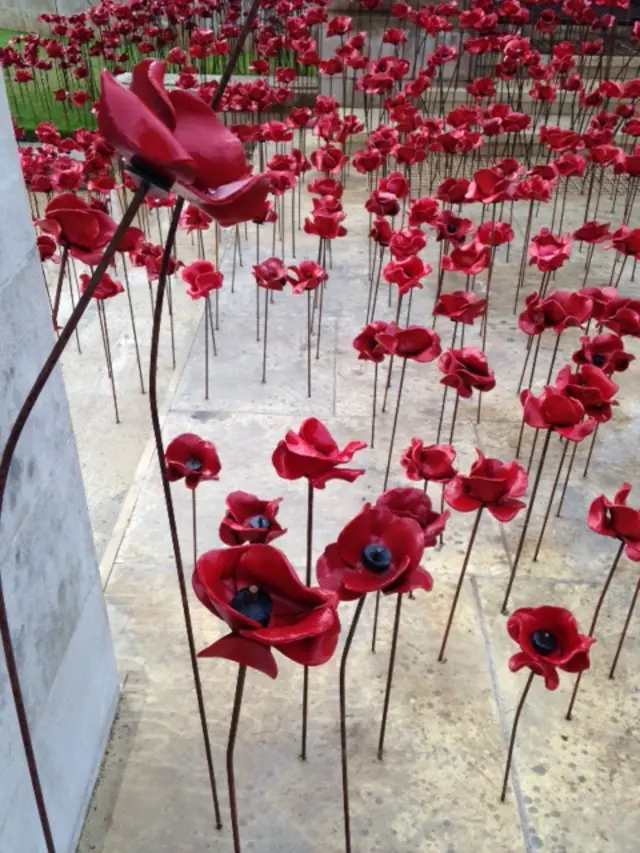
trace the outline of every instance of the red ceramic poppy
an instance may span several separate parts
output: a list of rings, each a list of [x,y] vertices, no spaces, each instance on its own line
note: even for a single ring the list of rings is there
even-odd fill
[[[400,211],[400,205],[398,199],[393,193],[385,192],[381,192],[377,189],[372,191],[370,196],[365,204],[365,208],[369,213],[380,216],[396,216]]]
[[[327,175],[337,174],[348,159],[348,158],[339,148],[329,145],[322,148],[319,148],[311,153],[310,160],[316,170]]]
[[[47,235],[41,235],[37,237],[37,244],[40,260],[43,263],[49,260],[58,260],[55,254],[57,246],[56,240],[52,237]]]
[[[573,239],[582,241],[592,245],[602,243],[611,237],[609,223],[600,223],[596,221],[590,221],[585,223],[573,233]]]
[[[581,402],[585,410],[586,415],[598,423],[608,422],[612,416],[612,406],[618,405],[614,398],[619,386],[612,382],[600,368],[589,364],[583,366],[573,374],[569,365],[565,366],[558,374],[555,383],[555,387]]]
[[[408,256],[401,259],[389,262],[383,269],[384,280],[391,284],[395,284],[398,288],[400,295],[406,295],[413,288],[422,288],[421,279],[430,274],[432,270],[431,266],[416,256]]]
[[[467,201],[481,202],[487,204],[502,202],[511,200],[515,194],[515,187],[512,181],[504,176],[499,169],[494,168],[480,169],[475,173],[466,195]]]
[[[378,340],[378,336],[385,333],[393,335],[398,329],[394,324],[390,324],[383,321],[374,321],[363,328],[361,332],[354,338],[353,345],[358,353],[358,359],[361,360],[371,361],[375,363],[381,363],[389,353],[385,346]]]
[[[640,561],[640,511],[626,505],[632,486],[625,482],[614,496],[613,501],[609,501],[603,494],[593,501],[590,507],[587,519],[587,523],[590,529],[601,535],[618,539],[625,544],[625,555],[634,562]]]
[[[561,237],[554,236],[548,228],[542,228],[538,234],[532,238],[528,248],[529,265],[535,264],[542,273],[559,269],[571,255],[571,236],[567,234]]]
[[[176,437],[167,446],[165,450],[165,463],[168,480],[174,482],[184,478],[187,488],[194,490],[201,481],[212,480],[217,480],[221,467],[220,461],[215,446],[211,443],[194,434],[187,433]]]
[[[168,92],[163,87],[165,63],[157,60],[143,60],[134,68],[130,90],[121,85],[106,71],[102,72],[102,91],[98,113],[98,122],[101,133],[112,146],[129,161],[134,171],[165,188],[177,181],[176,191],[224,226],[250,220],[262,209],[269,187],[268,177],[261,175],[251,176],[241,141],[221,123],[208,106],[196,95],[178,88]]]
[[[409,210],[409,227],[416,228],[423,224],[432,224],[438,215],[439,211],[439,206],[436,200],[430,197],[425,197],[413,201]]]
[[[526,493],[528,478],[524,468],[515,462],[503,463],[496,459],[487,458],[477,449],[478,460],[472,465],[468,475],[457,474],[445,486],[443,492],[444,500],[452,509],[462,512],[472,512],[485,507],[499,522],[510,522],[526,505],[518,499]]]
[[[580,401],[570,397],[563,391],[547,386],[538,398],[529,390],[523,390],[520,397],[523,408],[523,416],[525,423],[535,429],[551,429],[573,442],[579,442],[592,433],[596,425],[595,421],[586,418],[585,409]]]
[[[92,208],[82,199],[70,193],[64,193],[53,198],[47,205],[44,212],[44,218],[37,223],[41,230],[55,239],[62,245],[68,247],[70,254],[75,258],[89,265],[96,265],[101,260],[104,250],[115,234],[116,224],[107,214]]]
[[[465,178],[453,179],[455,178],[449,178],[444,180],[438,188],[436,194],[436,198],[441,201],[451,204],[463,204],[467,199],[467,194],[469,189],[470,181]]]
[[[593,304],[592,300],[583,292],[554,291],[542,300],[536,292],[530,294],[525,301],[525,309],[520,316],[518,322],[519,327],[525,334],[534,335],[539,335],[547,329],[553,329],[556,334],[560,334],[569,327],[579,327],[589,319],[591,315]]]
[[[314,488],[323,489],[329,481],[336,479],[352,482],[364,473],[364,469],[353,469],[337,467],[351,461],[355,453],[367,446],[365,442],[355,441],[349,443],[341,451],[325,426],[317,418],[309,418],[303,422],[298,432],[288,431],[283,441],[279,442],[272,456],[272,462],[279,476],[290,481],[306,477]]]
[[[419,438],[412,438],[409,446],[402,455],[400,462],[410,480],[417,481],[424,480],[430,482],[445,483],[458,473],[452,465],[457,453],[451,445],[432,445],[426,446]]]
[[[476,319],[484,315],[486,307],[486,299],[481,299],[474,293],[470,291],[456,291],[448,294],[441,294],[436,303],[433,310],[434,316],[445,316],[456,323],[460,322],[466,325],[472,325]]]
[[[305,218],[304,225],[304,229],[305,233],[325,239],[331,240],[336,238],[343,237],[347,234],[347,229],[341,224],[346,218],[346,216],[336,199],[337,207],[330,208],[326,207],[317,207],[313,212],[311,217]]]
[[[476,239],[483,245],[495,247],[503,245],[510,242],[514,239],[514,233],[509,223],[488,221],[482,224],[477,228],[476,235]]]
[[[124,292],[124,288],[121,283],[114,280],[109,275],[105,273],[102,277],[92,296],[93,299],[100,301],[114,297]],[[91,276],[87,274],[80,274],[80,293],[84,294],[91,281]]]
[[[438,369],[444,374],[440,382],[444,385],[452,388],[463,398],[470,398],[474,389],[483,392],[491,391],[496,385],[494,373],[489,367],[486,355],[480,350],[475,348],[447,349],[442,355],[438,363]]]
[[[459,272],[468,276],[477,275],[489,266],[490,258],[490,248],[473,239],[472,241],[464,246],[455,246],[451,251],[449,255],[445,255],[442,259],[442,270],[449,272]]]
[[[214,266],[211,262],[204,260],[197,260],[182,269],[181,274],[182,280],[188,285],[187,293],[192,299],[205,298],[210,292],[222,288],[223,278],[222,272],[216,271]]]
[[[634,355],[625,351],[622,339],[614,334],[603,334],[592,337],[584,336],[579,339],[581,349],[573,353],[572,360],[578,365],[593,365],[599,368],[609,377],[616,372],[622,372],[626,370],[631,362],[635,359]]]
[[[398,261],[404,260],[416,255],[425,248],[427,240],[425,235],[420,229],[412,228],[406,228],[394,233],[390,241],[390,249],[392,257]]]
[[[626,335],[640,337],[640,301],[627,298],[618,295],[616,290],[616,296],[605,295],[605,302],[600,320],[601,324],[619,336]],[[610,290],[604,287],[603,291]]]
[[[251,544],[207,552],[197,562],[193,576],[193,588],[198,599],[216,616],[226,622],[232,632],[199,653],[199,657],[219,657],[256,669],[273,678],[277,677],[278,669],[272,653],[275,649],[296,663],[306,666],[318,666],[330,660],[337,646],[340,624],[337,612],[337,596],[333,593],[316,587],[308,588],[300,580],[285,556],[271,545]]]
[[[387,220],[380,216],[376,216],[368,236],[379,245],[385,247],[389,246],[392,236],[393,238],[394,232],[390,224]]]
[[[343,194],[343,185],[337,180],[330,178],[315,178],[307,187],[309,193],[324,196],[330,195],[337,199],[341,199]]]
[[[316,573],[320,586],[336,593],[341,601],[349,601],[358,599],[370,592],[382,592],[386,594],[401,594],[420,588],[429,591],[433,585],[432,577],[418,565],[424,552],[424,535],[418,523],[411,519],[398,517],[387,509],[370,507],[367,503],[361,512],[343,528],[335,543],[329,544],[316,564]]]
[[[303,261],[298,265],[288,267],[288,280],[292,287],[293,293],[298,294],[308,291],[316,290],[320,285],[328,280],[328,274],[320,265],[313,261]]]
[[[259,287],[271,290],[280,291],[286,286],[288,279],[287,268],[281,260],[275,257],[271,257],[257,265],[253,265],[253,274]]]
[[[611,242],[610,247],[614,248],[623,255],[640,258],[640,228],[632,229],[625,226],[620,226],[611,236]]]
[[[131,227],[126,230],[123,236],[118,247],[118,251],[122,253],[129,253],[136,250],[144,240],[144,232],[140,229],[135,227]]]
[[[443,211],[430,223],[436,229],[438,242],[445,240],[451,243],[461,243],[469,232],[473,227],[471,220],[458,217],[450,211]]]
[[[267,544],[287,532],[278,523],[276,518],[281,500],[264,501],[249,493],[238,491],[228,495],[226,499],[226,512],[219,529],[219,535],[222,542],[229,546],[236,546],[246,544]]]
[[[444,531],[447,522],[450,516],[449,512],[439,513],[433,510],[431,498],[421,489],[410,487],[406,488],[396,488],[385,491],[378,499],[375,508],[389,511],[398,518],[407,518],[417,522],[423,534],[423,542],[424,548],[435,547],[439,537]]]
[[[544,678],[545,686],[548,690],[556,690],[559,684],[558,669],[570,673],[580,673],[590,667],[589,650],[596,640],[580,634],[574,617],[567,609],[551,606],[542,606],[535,608],[520,608],[511,615],[506,624],[509,635],[520,647],[521,651],[512,656],[509,661],[509,669],[514,673],[525,667]]]
[[[387,352],[399,358],[409,359],[421,363],[427,363],[432,361],[440,355],[441,349],[439,336],[431,330],[417,326],[410,326],[403,330],[390,324],[384,332],[378,334],[377,339]]]

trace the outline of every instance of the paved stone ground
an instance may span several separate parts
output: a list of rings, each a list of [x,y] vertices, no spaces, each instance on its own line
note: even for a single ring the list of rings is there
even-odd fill
[[[563,719],[574,677],[562,674],[560,690],[550,694],[537,679],[524,711],[507,802],[499,802],[510,723],[527,675],[510,675],[506,664],[515,647],[507,636],[500,606],[523,517],[502,528],[488,516],[480,528],[443,665],[435,661],[473,518],[453,515],[442,548],[428,552],[424,563],[435,577],[434,591],[405,601],[384,760],[378,763],[376,749],[394,608],[392,601],[382,603],[378,653],[369,652],[373,602],[367,603],[349,663],[348,720],[354,853],[585,853],[636,853],[640,822],[636,805],[640,755],[637,726],[640,707],[638,614],[632,624],[614,681],[607,674],[637,576],[637,567],[623,560],[603,609],[591,671],[586,675],[571,724]],[[122,313],[116,371],[127,388],[122,427],[113,427],[106,376],[85,384],[86,406],[75,414],[82,458],[120,472],[115,479],[95,468],[88,496],[104,540],[118,506],[123,508],[103,561],[107,602],[123,684],[120,712],[79,848],[80,853],[230,853],[232,847],[223,759],[237,667],[223,661],[204,661],[201,666],[225,823],[222,833],[215,830],[177,586],[156,461],[150,445],[145,399],[135,394],[135,364]],[[255,251],[252,234],[232,295],[228,255],[210,402],[204,400],[204,329],[199,310],[176,296],[178,367],[172,373],[167,336],[161,378],[168,395],[163,426],[165,440],[192,430],[217,444],[223,467],[220,483],[204,483],[198,491],[199,552],[220,546],[217,533],[227,492],[243,488],[264,497],[284,497],[279,519],[290,531],[277,543],[303,572],[306,504],[303,484],[279,481],[269,459],[278,439],[310,414],[323,419],[340,444],[369,437],[372,367],[358,361],[350,343],[364,321],[367,296],[366,187],[352,178],[345,199],[349,236],[336,242],[324,310],[320,360],[313,360],[313,396],[306,399],[306,298],[279,293],[269,311],[268,380],[261,385],[261,346],[255,339],[255,290],[248,260]],[[243,851],[254,853],[339,853],[343,848],[336,659],[311,675],[309,761],[298,761],[302,671],[281,657],[277,681],[249,672],[236,753],[237,781]],[[640,487],[637,454],[640,431],[637,362],[620,380],[620,407],[598,437],[589,477],[581,478],[587,447],[581,447],[561,518],[552,517],[538,563],[530,560],[559,455],[559,442],[553,441],[512,599],[512,607],[550,603],[572,608],[585,632],[616,545],[588,531],[584,520],[591,500],[604,491],[609,497],[626,478]],[[512,311],[526,209],[515,211],[516,240],[509,261],[499,252],[494,275],[487,353],[499,384],[483,401],[482,424],[475,426],[475,402],[461,404],[455,440],[460,468],[467,471],[477,447],[506,461],[514,457],[521,413],[515,393],[525,348]],[[315,558],[366,500],[375,500],[382,487],[398,381],[393,381],[388,413],[380,416],[376,445],[356,458],[368,473],[352,486],[334,482],[316,497]],[[412,436],[434,441],[442,392],[436,365],[408,364],[390,485],[406,485],[397,458]],[[174,492],[185,562],[191,564],[190,494],[178,483]],[[190,596],[198,649],[210,644],[224,628]],[[556,275],[558,288],[580,288],[585,259],[575,246],[573,259]],[[412,302],[413,321],[429,323],[436,280],[435,272]],[[588,283],[607,284],[613,255],[598,248]],[[570,195],[564,224],[568,231],[581,223],[584,198]],[[297,233],[297,259],[316,257],[315,241]],[[546,376],[554,339],[544,339],[537,378]],[[78,367],[71,352],[64,371],[73,399]],[[561,339],[561,365],[577,346],[573,330]],[[464,288],[463,276],[446,275],[445,290]],[[91,359],[100,360],[98,326],[93,324]],[[527,272],[526,292],[533,290],[541,275],[533,269]],[[439,319],[437,328],[446,347],[452,329]],[[425,256],[436,267],[439,248],[431,241]],[[550,222],[550,212],[536,211],[535,229]],[[137,467],[134,484],[124,503],[118,498]],[[638,288],[625,273],[620,289],[629,294]],[[377,317],[392,319],[386,295]],[[348,626],[354,607],[341,607],[343,625]],[[137,297],[149,313],[145,290]],[[478,344],[477,328],[465,340]]]

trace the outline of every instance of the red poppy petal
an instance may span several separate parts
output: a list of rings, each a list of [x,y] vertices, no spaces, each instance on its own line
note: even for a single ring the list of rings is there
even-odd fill
[[[338,452],[338,447],[335,441],[324,424],[316,418],[308,418],[301,425],[298,433],[301,439],[324,454],[328,456]]]
[[[164,86],[165,62],[158,60],[142,60],[133,68],[130,90],[137,97],[157,116],[159,120],[171,130],[175,127],[175,112]]]
[[[385,572],[379,574],[368,571],[362,567],[355,571],[346,572],[343,583],[344,587],[352,592],[362,595],[372,592],[384,590],[398,580],[406,571],[409,566],[409,561],[406,559],[401,562],[396,564],[392,564],[391,568]]]
[[[335,623],[335,610],[331,606],[325,605],[317,607],[291,624],[287,624],[271,627],[262,628],[251,632],[251,636],[261,642],[271,645],[281,645],[298,641],[310,637],[316,636],[327,630]]]
[[[433,586],[433,578],[426,570],[419,566],[415,566],[403,574],[399,582],[383,590],[384,595],[393,594],[404,594],[418,589],[422,589],[428,592],[432,590]]]
[[[488,510],[494,518],[503,523],[511,521],[526,505],[522,502],[514,499],[504,498],[499,504],[487,505]]]
[[[340,631],[340,621],[336,611],[332,611],[333,617],[332,623],[319,635],[296,642],[278,646],[278,651],[295,662],[305,666],[316,666],[324,664],[331,659],[337,647]]]
[[[259,671],[273,679],[277,678],[278,670],[277,664],[270,648],[233,634],[228,634],[197,654],[199,658],[223,658]]]
[[[349,469],[333,468],[325,473],[317,476],[309,476],[309,481],[314,488],[319,489],[324,489],[327,483],[332,480],[339,480],[347,482],[353,482],[365,473],[365,469]]]

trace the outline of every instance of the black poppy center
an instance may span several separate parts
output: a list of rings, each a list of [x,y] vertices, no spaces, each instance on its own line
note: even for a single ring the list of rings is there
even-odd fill
[[[368,570],[374,573],[381,573],[389,569],[392,563],[392,555],[389,549],[382,545],[376,544],[370,544],[363,549],[361,559],[363,566]]]
[[[271,528],[271,523],[267,517],[263,515],[257,515],[250,518],[246,523],[247,527],[258,530],[267,530]]]
[[[592,364],[600,369],[606,362],[606,357],[601,354],[596,354],[592,356]]]
[[[547,656],[553,653],[558,647],[558,642],[556,638],[551,632],[543,630],[538,630],[531,635],[530,639],[532,647],[535,653],[543,656]]]
[[[202,463],[199,459],[191,458],[185,462],[185,467],[190,471],[194,472],[198,472],[202,470]]]
[[[457,230],[457,225],[451,223],[447,225],[447,232],[450,234],[455,234]]]
[[[230,603],[232,608],[246,617],[255,621],[262,625],[262,627],[267,627],[270,619],[272,608],[272,601],[269,593],[252,586],[247,588],[240,590],[235,594]]]

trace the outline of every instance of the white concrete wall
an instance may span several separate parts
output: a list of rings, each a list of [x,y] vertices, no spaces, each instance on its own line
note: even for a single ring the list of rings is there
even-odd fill
[[[118,697],[118,680],[77,453],[61,374],[55,371],[22,435],[12,467],[0,527],[0,567],[31,730],[58,853],[70,853],[75,847],[109,733]],[[52,324],[35,245],[35,237],[9,117],[4,86],[0,82],[0,447],[4,446],[8,430],[53,342]],[[20,739],[3,657],[0,649],[0,853],[42,853],[45,849]]]

